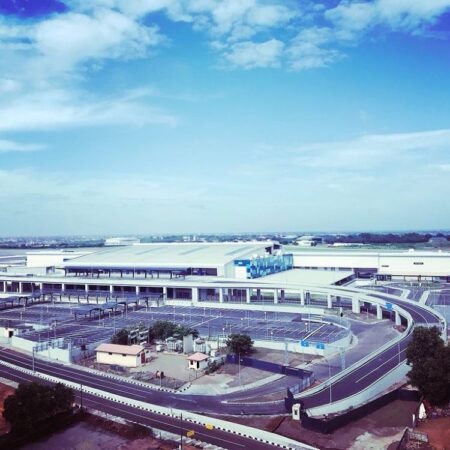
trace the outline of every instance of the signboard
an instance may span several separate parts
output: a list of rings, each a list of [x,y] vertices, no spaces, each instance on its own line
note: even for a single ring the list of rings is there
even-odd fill
[[[317,349],[321,350],[325,350],[325,343],[317,343],[316,346]]]
[[[393,308],[393,307],[392,303],[388,303],[387,301],[386,306],[386,307],[388,310],[392,310]]]
[[[304,347],[309,347],[309,341],[305,340],[301,340],[300,343],[301,346]]]
[[[191,438],[195,436],[195,431],[193,430],[189,430],[189,432],[188,430],[186,434],[187,436],[187,437]]]
[[[206,423],[205,428],[209,430],[213,430],[214,428],[215,427],[211,424],[207,424]]]

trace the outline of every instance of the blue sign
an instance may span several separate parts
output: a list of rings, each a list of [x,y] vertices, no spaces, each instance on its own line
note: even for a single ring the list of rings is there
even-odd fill
[[[321,350],[325,350],[325,343],[317,343],[316,346],[317,349]]]
[[[392,310],[393,308],[393,307],[392,303],[386,303],[386,307],[388,310]]]
[[[301,340],[300,343],[302,347],[309,347],[309,341],[305,340]]]

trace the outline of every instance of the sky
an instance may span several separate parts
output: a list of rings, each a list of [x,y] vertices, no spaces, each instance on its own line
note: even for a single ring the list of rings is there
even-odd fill
[[[0,236],[105,234],[214,233],[262,231],[352,231],[450,229],[450,0],[322,0],[0,0]]]

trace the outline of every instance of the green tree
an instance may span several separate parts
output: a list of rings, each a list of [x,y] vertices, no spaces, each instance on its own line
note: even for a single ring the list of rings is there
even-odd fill
[[[244,355],[248,355],[254,352],[253,346],[254,342],[248,335],[244,334],[237,333],[235,334],[230,334],[226,343],[227,349],[229,353]]]
[[[408,346],[406,351],[407,363],[413,367],[407,375],[412,385],[418,388],[421,393],[432,405],[441,406],[447,404],[450,400],[450,347],[446,346],[440,336],[440,331],[435,327],[430,328],[418,327],[413,332],[412,339]]]
[[[25,432],[29,431],[39,422],[62,412],[70,411],[74,400],[74,395],[71,389],[59,384],[53,386],[49,386],[34,382],[32,383],[21,383],[14,394],[5,399],[4,406],[3,417],[11,424],[12,432]]]
[[[197,329],[189,327],[182,325],[177,325],[175,331],[175,333],[179,334],[181,336],[187,336],[190,334],[192,334],[194,338],[197,338],[199,335],[199,333]]]
[[[128,345],[129,337],[129,332],[126,328],[122,328],[124,329],[119,330],[112,336],[111,341],[112,344],[124,345]]]
[[[164,340],[172,336],[176,331],[177,327],[175,323],[168,321],[162,320],[158,320],[150,327],[149,331],[149,335],[152,340],[159,339]]]

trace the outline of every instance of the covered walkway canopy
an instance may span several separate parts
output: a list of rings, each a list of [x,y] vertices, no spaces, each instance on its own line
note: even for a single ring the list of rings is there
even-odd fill
[[[130,275],[134,278],[137,276],[141,276],[155,278],[153,277],[160,278],[160,275],[166,275],[171,278],[183,278],[193,273],[193,269],[189,267],[179,268],[181,267],[145,267],[125,266],[112,267],[109,265],[90,267],[79,266],[71,265],[73,266],[63,268],[67,277],[72,275],[77,276],[88,277],[90,276],[100,278],[100,276],[105,276],[112,277],[118,274],[122,279],[124,275]]]

